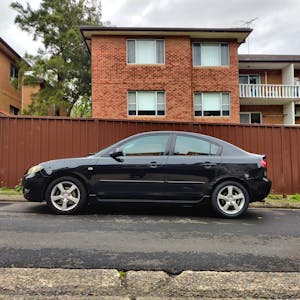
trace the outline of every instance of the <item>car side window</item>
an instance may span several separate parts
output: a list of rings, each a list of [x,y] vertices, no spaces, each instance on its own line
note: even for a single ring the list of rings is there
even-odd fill
[[[167,145],[168,145],[169,135],[165,134],[167,135],[158,135],[139,137],[129,141],[121,146],[122,151],[125,157],[126,156],[157,156],[164,155]]]
[[[176,138],[174,151],[174,155],[198,156],[207,155],[216,155],[218,154],[220,150],[220,146],[216,144],[208,142],[208,141],[193,137],[183,136],[178,135]]]

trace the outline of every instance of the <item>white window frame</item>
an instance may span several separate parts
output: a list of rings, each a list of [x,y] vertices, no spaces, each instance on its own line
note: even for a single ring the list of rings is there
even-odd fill
[[[127,39],[126,42],[126,63],[129,65],[164,65],[165,63],[165,40],[163,39]],[[155,62],[153,63],[137,63],[136,61],[137,45],[137,41],[155,41],[155,49],[156,51],[157,47],[156,45],[157,41],[163,41],[163,62],[161,63],[157,63],[157,53],[155,50]],[[128,41],[135,41],[135,61],[134,63],[128,62]]]
[[[252,112],[240,112],[240,115],[248,115],[249,117],[249,123],[241,123],[240,121],[240,124],[262,124],[262,113],[260,112],[254,111],[250,111]],[[260,123],[251,123],[251,114],[260,114]]]
[[[128,117],[165,117],[166,115],[166,92],[162,90],[157,91],[149,90],[131,90],[127,91],[127,113]],[[151,92],[155,93],[155,114],[151,115],[144,115],[138,114],[138,108],[137,110],[138,104],[138,95],[139,91],[140,93],[147,92]],[[129,114],[129,93],[135,93],[136,104],[136,108],[135,112],[137,112],[133,115]],[[164,95],[164,114],[160,115],[158,113],[158,108],[157,110],[158,104],[158,93],[163,93]]]
[[[194,92],[194,117],[200,118],[207,117],[209,118],[214,117],[223,117],[221,118],[227,117],[227,118],[231,116],[231,100],[230,93],[228,92]],[[203,94],[207,94],[209,93],[217,93],[221,94],[221,98],[220,96],[221,101],[220,106],[221,110],[220,111],[220,115],[216,116],[206,116],[204,115],[203,104]],[[223,115],[223,106],[227,105],[228,104],[223,104],[223,94],[228,94],[229,100],[229,105],[228,103],[229,109],[229,114],[227,115]],[[195,100],[195,96],[199,94],[201,94],[201,116],[197,116],[196,113],[196,109],[195,109],[198,104],[196,104]]]
[[[193,67],[229,67],[230,65],[230,54],[229,43],[227,42],[200,42],[194,41],[192,44],[192,51]],[[221,63],[220,65],[212,66],[203,65],[202,62],[202,58],[200,61],[200,65],[196,65],[195,62],[195,57],[194,44],[200,44],[200,52],[201,50],[201,45],[204,44],[218,45],[219,47],[219,59]],[[222,65],[222,61],[221,46],[222,44],[227,45],[227,58],[228,64],[226,65]]]

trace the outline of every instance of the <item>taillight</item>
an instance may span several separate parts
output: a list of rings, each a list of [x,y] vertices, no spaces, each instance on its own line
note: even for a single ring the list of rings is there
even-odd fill
[[[261,160],[260,163],[262,167],[267,168],[267,162],[265,158]]]

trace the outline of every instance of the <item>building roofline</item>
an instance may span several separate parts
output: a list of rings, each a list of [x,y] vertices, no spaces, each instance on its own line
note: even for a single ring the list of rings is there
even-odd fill
[[[1,43],[7,51],[5,51],[7,55],[11,56],[12,57],[17,60],[19,60],[23,58],[9,45],[0,37],[0,46],[1,48]]]
[[[193,28],[171,27],[115,27],[93,26],[80,26],[80,30],[83,31],[112,31],[116,32],[127,31],[144,31],[173,32],[246,32],[251,33],[253,29],[249,28],[240,27],[238,28]]]
[[[239,43],[243,43],[251,32],[252,32],[252,28],[193,28],[167,27],[115,27],[93,26],[81,26],[80,30],[86,44],[90,52],[90,41],[92,37],[96,35],[105,36],[109,35],[134,36],[188,36],[192,38],[207,39],[235,39]]]
[[[264,63],[268,62],[275,63],[299,63],[300,61],[300,55],[273,55],[271,54],[267,55],[253,54],[249,55],[243,54],[239,56],[239,62],[242,63],[252,63],[250,62],[257,63]]]

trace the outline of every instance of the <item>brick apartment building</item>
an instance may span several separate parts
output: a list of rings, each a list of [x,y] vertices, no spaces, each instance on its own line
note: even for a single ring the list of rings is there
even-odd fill
[[[11,114],[15,115],[19,114],[22,110],[26,109],[32,100],[32,94],[36,93],[41,88],[39,83],[34,86],[28,85],[24,85],[20,84],[18,67],[21,56],[12,48],[0,37],[0,113],[5,115],[9,115]]]
[[[300,124],[300,55],[239,55],[239,74],[240,96],[240,114],[242,123],[279,124],[284,124],[289,125]]]
[[[22,58],[0,37],[0,111],[5,114],[18,114],[21,108],[22,96],[21,89],[17,88],[12,84],[13,80],[18,80],[18,61]]]
[[[299,56],[238,56],[238,48],[252,31],[248,28],[207,29],[173,28],[127,28],[82,26],[81,31],[92,58],[92,91],[93,117],[119,119],[126,119],[206,122],[231,123],[288,124],[295,124],[295,102],[300,99],[300,92],[295,80],[299,74]]]

